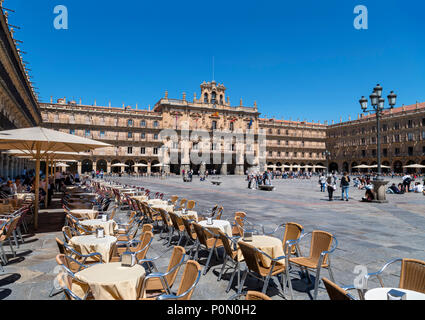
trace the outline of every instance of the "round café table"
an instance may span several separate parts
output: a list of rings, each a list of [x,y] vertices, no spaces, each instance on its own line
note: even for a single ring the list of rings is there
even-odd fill
[[[261,250],[273,258],[276,258],[284,255],[282,240],[277,238],[268,236],[260,235],[253,235],[253,240],[248,242],[249,241],[244,241],[244,242],[253,246]],[[269,258],[261,254],[261,262],[264,267],[269,268],[273,262]],[[241,251],[238,247],[238,257],[239,261],[243,261],[243,256]],[[276,262],[280,264],[285,264],[285,260],[283,259]],[[239,241],[243,241],[242,237]]]
[[[174,208],[174,206],[173,205],[163,204],[154,204],[150,206],[154,209],[162,209],[168,212],[173,212]]]
[[[90,254],[96,252],[101,253],[103,262],[107,263],[109,262],[115,248],[116,242],[117,242],[117,238],[113,236],[106,236],[103,238],[97,238],[96,235],[88,235],[84,236],[76,236],[70,239],[69,244],[77,251],[84,255]]]
[[[80,222],[80,224],[86,227],[91,231],[96,231],[96,229],[103,228],[105,231],[105,235],[109,235],[113,236],[114,235],[116,230],[118,230],[118,226],[116,222],[114,220],[110,220],[105,222],[100,219],[93,219],[89,220],[85,220]]]
[[[168,205],[168,201],[159,199],[151,199],[146,201],[148,205],[154,205],[158,204],[163,205]]]
[[[199,224],[200,225],[206,228],[216,228],[220,229],[223,233],[230,237],[232,237],[232,228],[230,222],[225,220],[215,220],[211,221],[214,223],[211,225],[207,224],[208,220],[202,220],[204,221],[200,221]]]
[[[114,262],[116,263],[102,264],[95,265],[79,272],[75,274],[77,279],[88,284],[95,300],[137,300],[139,297],[141,288],[145,274],[145,269],[141,266],[137,264],[132,267],[122,267],[120,262]],[[83,296],[81,289],[78,285],[73,284],[72,289],[78,296]]]
[[[143,195],[141,196],[132,196],[131,198],[138,201],[144,201],[148,200],[148,197]]]
[[[98,211],[97,210],[89,209],[73,209],[71,210],[70,211],[71,215],[79,219],[85,219],[89,220],[96,219],[98,215]]]
[[[418,292],[410,290],[397,288],[375,288],[368,290],[365,294],[365,300],[388,300],[387,295],[388,292],[393,289],[399,291],[406,293],[406,300],[425,300],[425,294]]]

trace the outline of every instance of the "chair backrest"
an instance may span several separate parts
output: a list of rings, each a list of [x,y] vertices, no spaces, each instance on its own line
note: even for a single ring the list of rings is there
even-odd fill
[[[425,293],[425,261],[418,260],[414,259],[403,259],[402,261],[399,288],[416,291],[418,292]]]
[[[167,226],[169,226],[169,222],[168,215],[167,211],[161,208],[158,208],[158,210],[159,212],[164,225]]]
[[[183,297],[178,299],[181,300],[190,300],[191,298],[196,285],[196,283],[199,279],[201,272],[201,268],[198,262],[192,260],[188,260],[180,283],[178,291],[177,290],[177,295],[181,295],[187,291],[193,286],[192,290],[191,290]]]
[[[115,216],[117,210],[117,206],[113,206],[115,207],[113,208],[111,213],[109,217],[109,220],[113,220]]]
[[[207,246],[207,242],[208,238],[205,232],[203,227],[197,223],[195,222],[192,223],[192,224],[197,235],[197,237],[199,241],[202,245]]]
[[[248,269],[256,273],[261,274],[260,269],[259,259],[257,251],[256,252],[255,247],[245,242],[241,241],[238,243]]]
[[[217,220],[221,220],[222,215],[223,211],[223,207],[222,206],[218,208],[215,215],[214,219]]]
[[[73,236],[71,229],[69,226],[64,226],[62,229],[62,230],[64,237],[65,241],[68,242],[69,242],[69,241]]]
[[[153,225],[151,224],[144,224],[142,228],[142,233],[148,232],[150,231],[151,233],[153,229]]]
[[[172,204],[175,204],[177,201],[179,197],[177,195],[173,195],[170,200],[171,200]]]
[[[185,206],[187,201],[188,200],[184,198],[180,200],[180,204],[179,207],[181,208],[185,208]]]
[[[153,233],[150,231],[148,231],[144,233],[143,234],[141,241],[137,247],[137,251],[141,250],[141,249],[145,248],[145,249],[137,254],[137,259],[140,260],[145,259],[147,253],[150,247],[151,240],[153,239]]]
[[[331,300],[351,300],[351,299],[347,294],[347,292],[340,287],[338,285],[326,278],[322,278],[324,284],[330,299]]]
[[[6,228],[7,228],[6,235],[6,239],[10,237],[15,229],[16,229],[18,223],[20,219],[20,216],[15,216],[17,217],[12,218],[10,222]]]
[[[196,203],[194,200],[189,200],[187,203],[186,208],[189,210],[191,210],[195,207]]]
[[[218,234],[222,242],[227,255],[230,257],[232,257],[233,253],[233,251],[230,240],[229,239],[221,230],[217,230],[217,234]]]
[[[297,240],[300,236],[303,230],[303,226],[299,224],[292,222],[288,222],[287,224],[286,222],[285,230],[283,238],[283,245],[285,248],[285,243],[289,240]],[[290,249],[292,254],[295,254],[296,250],[296,246],[294,244]]]
[[[189,219],[183,218],[181,219],[188,235],[191,240],[195,240],[195,238],[193,236],[193,231],[191,225],[191,221],[190,223]]]
[[[333,235],[327,232],[318,230],[316,230],[312,232],[311,246],[310,249],[310,258],[318,262],[320,257],[321,252],[329,250],[332,244],[333,236]],[[327,262],[328,256],[329,255],[325,255],[325,256],[322,263],[324,264]]]
[[[264,294],[260,292],[256,291],[248,291],[246,296],[246,300],[252,300],[250,301],[259,300],[272,300],[271,298]]]
[[[173,226],[176,231],[179,231],[180,230],[179,217],[175,214],[171,212],[169,212],[169,215],[172,222]]]
[[[183,258],[184,258],[186,252],[184,248],[180,246],[174,246],[173,250],[167,270],[167,273],[175,267],[180,263],[181,263]],[[175,281],[180,267],[176,267],[172,272],[165,276],[167,282],[170,287],[171,288]]]
[[[239,217],[243,219],[248,215],[244,212],[235,212],[235,220],[236,218],[237,217]]]
[[[56,238],[56,241],[60,254],[64,254],[66,253],[65,249],[64,244],[59,238]]]

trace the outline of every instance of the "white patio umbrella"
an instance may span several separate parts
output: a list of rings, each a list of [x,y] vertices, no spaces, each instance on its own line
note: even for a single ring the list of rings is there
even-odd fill
[[[315,169],[326,169],[326,167],[325,166],[317,165],[313,167],[317,168]]]
[[[36,161],[35,178],[35,201],[34,224],[34,228],[38,230],[39,185],[40,179],[39,173],[40,171],[40,159],[47,156],[49,152],[81,152],[98,148],[110,147],[111,145],[101,142],[45,128],[39,127],[33,127],[29,128],[25,128],[12,130],[0,131],[0,150],[11,150],[15,149],[28,152]]]
[[[352,168],[357,169],[365,169],[372,168],[370,166],[362,164],[362,165],[355,166]]]
[[[148,165],[142,163],[138,163],[138,164],[133,165],[133,167],[148,167]]]
[[[383,165],[381,165],[381,168],[388,169],[392,168],[391,167]],[[371,165],[373,166],[369,166],[369,168],[378,168],[378,165]]]
[[[117,163],[110,166],[113,167],[127,167],[129,166],[123,163]]]
[[[65,163],[59,162],[60,163],[56,163],[56,167],[66,168],[71,167]]]
[[[151,167],[167,167],[170,165],[166,164],[158,163],[160,164],[156,164]]]
[[[413,165],[403,166],[403,168],[409,168],[418,169],[425,168],[425,165],[415,164],[411,164]]]

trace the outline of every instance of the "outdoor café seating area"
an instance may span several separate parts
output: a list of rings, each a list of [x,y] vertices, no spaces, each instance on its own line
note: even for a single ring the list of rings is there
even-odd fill
[[[248,211],[228,212],[219,203],[206,211],[196,199],[183,198],[176,194],[166,194],[158,190],[154,191],[141,186],[123,185],[113,180],[85,179],[82,183],[66,187],[61,198],[65,222],[62,229],[62,236],[56,237],[57,251],[56,262],[62,269],[57,278],[60,288],[52,286],[50,296],[61,295],[68,300],[197,300],[197,288],[207,275],[215,277],[217,283],[224,283],[223,295],[231,294],[230,299],[267,300],[280,298],[289,300],[296,299],[294,281],[301,281],[309,284],[310,290],[304,293],[312,299],[316,299],[320,290],[326,290],[330,300],[350,300],[425,299],[425,261],[396,258],[375,272],[366,274],[363,279],[361,288],[352,283],[342,283],[334,276],[333,265],[335,250],[343,245],[332,233],[318,229],[308,231],[297,221],[277,222],[274,230],[266,230],[262,225],[251,222]],[[23,196],[16,199],[4,199],[0,205],[1,241],[1,261],[4,266],[8,263],[4,246],[8,246],[12,251],[24,240],[22,236],[32,222],[33,200],[30,196]],[[387,267],[399,264],[399,286],[393,288],[385,286]],[[160,258],[151,252],[153,245],[162,247]]]

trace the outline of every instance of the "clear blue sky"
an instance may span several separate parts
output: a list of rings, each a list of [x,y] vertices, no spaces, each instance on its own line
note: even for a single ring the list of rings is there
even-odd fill
[[[226,84],[232,105],[238,105],[241,97],[246,105],[252,105],[256,100],[263,115],[296,120],[347,120],[349,115],[355,117],[360,111],[358,100],[363,95],[370,95],[372,87],[379,83],[383,86],[385,96],[392,89],[399,95],[398,106],[425,100],[425,1],[363,0],[249,1],[145,1],[123,0],[119,1],[55,0],[6,0],[3,6],[17,11],[11,14],[9,22],[23,28],[15,33],[17,39],[25,41],[20,46],[27,54],[24,59],[29,62],[42,101],[49,102],[50,96],[82,99],[84,104],[107,105],[110,99],[113,106],[132,105],[146,106],[155,104],[168,89],[170,98],[181,98],[184,91],[191,100],[195,91],[199,97],[200,82],[212,80],[212,57],[215,56],[215,80]],[[53,26],[55,5],[66,5],[69,11],[69,30],[55,30]],[[369,13],[368,30],[356,30],[353,26],[355,5],[367,5]]]

